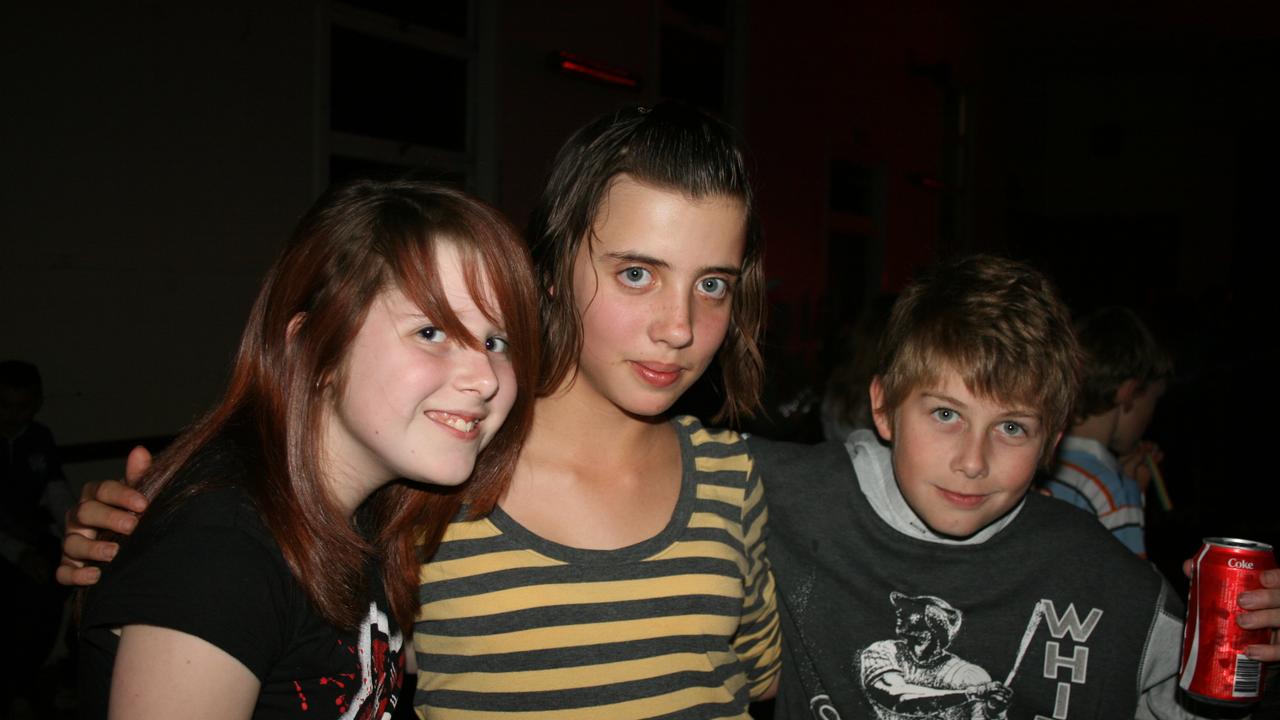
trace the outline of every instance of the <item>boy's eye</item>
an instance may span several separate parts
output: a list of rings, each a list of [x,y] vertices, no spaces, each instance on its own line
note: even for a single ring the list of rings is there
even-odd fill
[[[1020,424],[1012,421],[1006,421],[1000,424],[1001,431],[1006,435],[1012,437],[1024,437],[1027,433],[1026,429]]]
[[[447,340],[446,332],[441,329],[433,326],[428,326],[418,330],[418,335],[427,342],[436,343],[441,343]]]
[[[699,280],[698,285],[701,292],[711,298],[718,299],[725,297],[729,289],[729,282],[723,278],[717,277],[708,277]]]
[[[950,423],[955,422],[958,418],[958,414],[953,409],[942,407],[944,408],[938,408],[932,411],[933,417],[940,422],[945,423]]]
[[[652,282],[652,273],[647,269],[640,267],[629,267],[619,272],[618,276],[622,283],[630,287],[644,287]]]
[[[506,353],[509,345],[508,341],[504,338],[495,336],[493,337],[486,338],[484,345],[486,351],[496,353]]]

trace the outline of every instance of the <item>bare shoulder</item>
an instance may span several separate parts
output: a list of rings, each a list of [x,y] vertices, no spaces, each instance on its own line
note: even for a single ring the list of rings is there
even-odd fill
[[[259,680],[248,668],[222,649],[194,635],[166,628],[142,625],[130,625],[123,628],[112,677],[110,716],[115,717],[146,718],[251,718],[260,688]]]

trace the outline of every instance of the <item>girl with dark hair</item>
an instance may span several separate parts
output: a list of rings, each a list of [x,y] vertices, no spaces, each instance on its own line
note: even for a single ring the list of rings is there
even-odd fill
[[[86,717],[170,718],[297,717],[390,718],[404,672],[403,635],[416,616],[418,567],[464,502],[477,509],[491,506],[506,486],[531,417],[531,390],[536,382],[537,345],[534,288],[526,254],[516,235],[496,211],[460,192],[422,183],[359,183],[336,190],[311,208],[264,282],[242,337],[228,390],[219,404],[161,455],[140,484],[152,507],[86,598],[81,620],[82,706]],[[424,493],[413,485],[439,486]]]
[[[488,517],[451,525],[433,562],[424,567],[415,642],[419,653],[418,710],[428,718],[531,716],[554,708],[556,717],[746,717],[748,701],[767,696],[779,668],[779,635],[773,581],[763,550],[764,495],[741,437],[730,431],[709,430],[692,417],[667,418],[667,411],[716,359],[725,400],[721,416],[732,420],[756,407],[763,370],[756,342],[764,308],[762,249],[743,150],[731,127],[683,105],[665,104],[608,114],[578,131],[560,151],[528,233],[538,279],[544,332],[542,371],[533,426],[507,493]]]
[[[746,717],[748,703],[771,694],[779,670],[779,626],[773,580],[765,555],[763,491],[742,439],[735,432],[706,429],[693,417],[668,418],[666,412],[715,360],[725,400],[720,416],[732,421],[757,407],[763,372],[757,341],[764,311],[763,251],[742,145],[730,127],[685,105],[665,104],[607,114],[581,129],[562,147],[529,230],[543,324],[542,366],[534,419],[507,491],[496,504],[471,506],[489,515],[451,523],[432,561],[422,568],[414,641],[420,670],[415,704],[420,716],[433,718],[512,717]],[[96,503],[84,504],[77,520],[88,525],[113,519]],[[106,484],[100,497],[121,504],[132,501],[118,484]],[[66,549],[77,557],[90,557],[94,547],[76,534]],[[80,579],[68,560],[63,578]]]

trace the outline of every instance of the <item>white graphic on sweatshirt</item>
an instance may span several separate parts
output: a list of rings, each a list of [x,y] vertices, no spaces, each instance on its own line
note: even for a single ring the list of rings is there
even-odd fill
[[[860,656],[861,684],[875,714],[881,720],[913,720],[919,718],[941,718],[945,720],[985,720],[1004,717],[1012,695],[1006,683],[996,682],[986,670],[947,651],[962,625],[963,614],[941,598],[930,596],[909,596],[892,591],[889,599],[895,610],[895,639],[878,641],[863,649]]]
[[[1085,644],[1103,616],[1103,610],[1092,608],[1082,623],[1074,604],[1069,604],[1063,613],[1059,614],[1053,601],[1046,599],[1040,602],[1052,640],[1047,640],[1044,645],[1043,678],[1057,681],[1054,709],[1051,717],[1036,714],[1036,720],[1065,720],[1068,716],[1071,689],[1074,684],[1086,683],[1089,654],[1089,649]],[[1063,640],[1070,635],[1069,654],[1063,646]]]

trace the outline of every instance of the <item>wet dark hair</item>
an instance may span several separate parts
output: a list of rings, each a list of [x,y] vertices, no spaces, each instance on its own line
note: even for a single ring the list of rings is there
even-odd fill
[[[718,356],[726,401],[715,419],[734,421],[758,408],[763,376],[763,362],[758,346],[766,305],[763,265],[763,244],[742,141],[731,126],[692,107],[678,102],[664,102],[650,108],[636,107],[605,114],[577,131],[559,151],[538,205],[531,218],[528,235],[540,291],[540,307],[543,326],[543,363],[538,395],[552,394],[576,368],[582,347],[582,326],[572,290],[572,272],[581,242],[590,240],[596,214],[614,179],[622,174],[657,189],[678,191],[696,200],[716,195],[740,199],[746,208],[746,234],[741,278],[734,286],[730,324]]]

